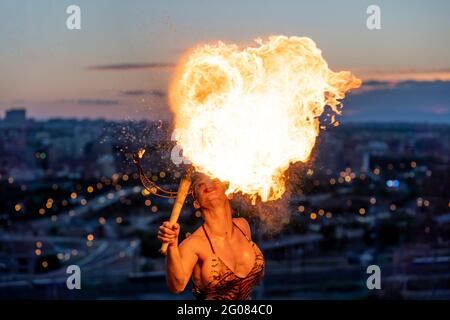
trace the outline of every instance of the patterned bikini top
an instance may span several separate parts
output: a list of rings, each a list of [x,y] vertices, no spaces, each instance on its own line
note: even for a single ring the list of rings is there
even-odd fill
[[[244,277],[239,277],[219,258],[215,252],[211,241],[203,224],[202,227],[207,238],[214,256],[212,260],[212,270],[213,278],[205,287],[200,289],[194,284],[192,291],[193,295],[199,300],[250,300],[253,287],[261,281],[264,273],[264,258],[261,252],[257,248],[255,243],[249,239],[243,231],[233,222],[233,224],[246,238],[252,245],[255,255],[255,260],[252,270]]]

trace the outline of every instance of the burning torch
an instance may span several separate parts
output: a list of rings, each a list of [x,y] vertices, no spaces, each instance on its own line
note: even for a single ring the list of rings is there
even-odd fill
[[[152,194],[162,198],[175,199],[175,202],[169,219],[169,223],[172,227],[178,220],[187,195],[190,193],[191,177],[194,171],[193,167],[191,166],[188,167],[185,174],[181,180],[179,187],[177,192],[169,191],[162,188],[157,185],[151,181],[147,178],[141,165],[141,160],[145,152],[144,148],[135,152],[133,162],[137,167],[139,176],[142,184],[146,190]],[[168,243],[163,243],[160,249],[160,252],[165,255],[167,254]]]

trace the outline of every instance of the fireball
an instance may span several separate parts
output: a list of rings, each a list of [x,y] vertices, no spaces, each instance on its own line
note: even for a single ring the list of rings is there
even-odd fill
[[[284,175],[290,164],[308,161],[321,127],[319,118],[328,106],[333,116],[332,121],[336,125],[334,114],[341,114],[341,101],[347,91],[360,86],[362,82],[347,71],[337,72],[331,71],[313,40],[303,37],[270,36],[266,41],[258,39],[255,46],[242,49],[236,45],[219,42],[213,45],[203,45],[191,51],[179,64],[169,92],[170,104],[175,116],[175,136],[177,143],[183,150],[183,157],[189,160],[197,170],[229,183],[228,193],[242,192],[250,197],[254,204],[258,197],[263,201],[275,200],[281,198],[286,189]]]

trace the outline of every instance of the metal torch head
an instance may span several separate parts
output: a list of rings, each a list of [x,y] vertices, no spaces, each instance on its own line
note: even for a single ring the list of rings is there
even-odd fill
[[[133,161],[135,164],[139,164],[145,152],[145,149],[142,148],[138,150],[134,153],[133,157]]]

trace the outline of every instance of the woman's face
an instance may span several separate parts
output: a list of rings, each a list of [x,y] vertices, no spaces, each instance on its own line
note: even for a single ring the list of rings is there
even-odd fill
[[[223,202],[228,200],[225,193],[226,189],[226,185],[217,179],[212,179],[206,175],[200,174],[196,179],[194,183],[194,190],[195,200],[197,203],[196,207],[199,207],[207,209],[211,209],[218,205],[223,205]]]

